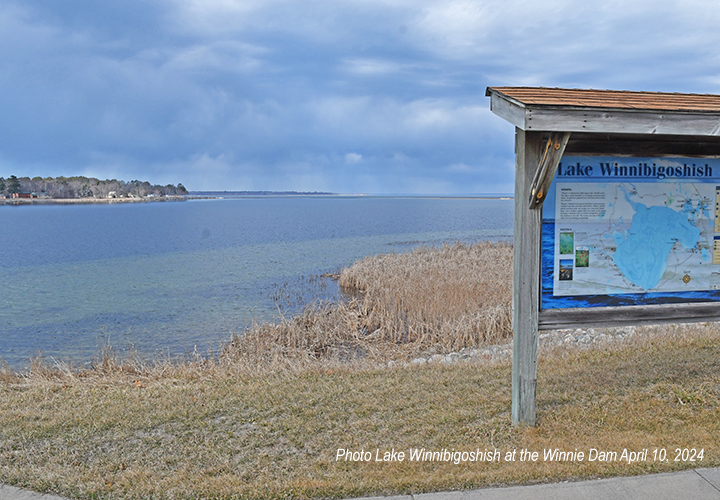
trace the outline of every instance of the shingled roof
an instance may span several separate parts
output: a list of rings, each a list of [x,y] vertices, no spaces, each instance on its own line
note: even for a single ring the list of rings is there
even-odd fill
[[[581,89],[546,88],[541,87],[488,87],[485,95],[489,96],[495,92],[524,105],[529,105],[559,107],[577,107],[634,110],[711,112],[720,112],[720,95],[676,93]]]
[[[535,87],[488,87],[486,93],[491,99],[491,110],[520,129],[528,131],[547,131],[601,133],[647,134],[710,136],[720,137],[720,95],[583,89],[570,89]]]

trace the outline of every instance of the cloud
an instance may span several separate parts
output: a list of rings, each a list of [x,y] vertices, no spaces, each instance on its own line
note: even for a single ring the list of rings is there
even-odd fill
[[[533,85],[720,93],[720,57],[713,49],[719,40],[720,7],[708,1],[579,2],[568,0],[491,2],[463,0],[350,0],[344,3],[327,0],[200,0],[37,2],[6,1],[0,9],[0,114],[0,175],[68,175],[84,172],[183,184],[192,189],[301,189],[360,192],[506,192],[513,187],[513,127],[491,113],[483,91],[487,85]]]
[[[362,155],[355,153],[347,153],[345,156],[345,163],[349,165],[355,164],[359,163],[363,159]]]
[[[385,75],[401,71],[402,66],[392,61],[377,59],[348,59],[341,62],[345,71],[357,75],[364,75],[376,77],[380,75]]]
[[[446,170],[451,173],[473,173],[476,169],[467,165],[463,163],[458,164],[454,164],[447,167],[446,166]]]

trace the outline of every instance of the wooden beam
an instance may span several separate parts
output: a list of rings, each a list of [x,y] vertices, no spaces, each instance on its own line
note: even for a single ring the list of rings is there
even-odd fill
[[[515,206],[514,239],[513,290],[513,309],[512,314],[513,334],[512,413],[513,425],[535,425],[535,401],[537,370],[538,316],[539,306],[541,241],[541,210],[529,210],[530,204],[527,196],[543,151],[542,133],[526,132],[517,128],[516,133]]]
[[[587,133],[576,132],[572,134],[565,151],[566,155],[583,156],[589,155],[618,156],[675,157],[720,157],[720,137],[714,136],[688,136],[666,135],[623,134]]]
[[[602,307],[543,310],[539,312],[539,330],[551,330],[571,328],[600,327],[619,327],[637,325],[646,325],[672,323],[687,323],[713,321],[720,321],[720,302],[696,302],[686,303],[652,305]]]
[[[527,107],[525,115],[525,130],[544,131],[557,131],[607,133],[686,135],[715,136],[720,135],[720,115],[712,113],[666,112],[652,112],[625,110],[610,110],[576,109],[531,108]]]
[[[529,198],[529,205],[531,209],[537,209],[541,208],[550,185],[553,179],[570,137],[570,133],[564,132],[555,132],[550,134],[544,150],[543,155],[532,183]]]
[[[525,108],[515,101],[509,99],[496,93],[489,94],[491,99],[490,106],[491,111],[517,127],[523,129],[525,128]]]

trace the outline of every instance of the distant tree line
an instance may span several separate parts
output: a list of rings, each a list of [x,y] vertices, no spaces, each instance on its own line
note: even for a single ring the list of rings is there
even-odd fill
[[[336,193],[328,192],[314,191],[310,192],[306,191],[298,192],[300,191],[195,191],[190,194],[199,194],[209,196],[258,196],[271,195],[275,196],[279,195],[288,196],[295,196],[306,195],[310,196],[319,195],[332,195]]]
[[[146,181],[133,180],[129,182],[114,179],[110,180],[100,180],[96,178],[80,176],[66,177],[32,177],[18,177],[12,175],[6,179],[0,177],[0,196],[9,196],[22,193],[33,193],[40,197],[46,197],[59,199],[93,197],[97,198],[118,197],[144,197],[153,196],[184,195],[189,194],[183,184],[171,185],[152,185]]]

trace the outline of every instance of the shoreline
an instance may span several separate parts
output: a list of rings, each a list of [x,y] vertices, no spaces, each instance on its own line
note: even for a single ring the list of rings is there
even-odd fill
[[[0,205],[62,205],[95,204],[136,203],[176,201],[230,199],[274,197],[284,197],[288,198],[299,197],[317,197],[338,198],[361,197],[416,199],[443,199],[466,200],[512,200],[512,197],[502,196],[435,196],[409,195],[405,196],[387,195],[345,194],[226,194],[214,193],[206,195],[197,194],[185,195],[173,195],[157,197],[133,198],[12,198],[0,198]]]
[[[135,198],[33,198],[0,198],[0,205],[65,205],[88,204],[104,204],[127,203],[161,202],[174,201],[184,201],[198,199],[213,199],[216,197],[206,196],[169,195],[171,196]]]
[[[182,358],[159,357],[147,362],[139,353],[125,357],[107,346],[87,368],[49,358],[34,361],[26,373],[13,373],[0,363],[0,420],[3,431],[0,450],[8,465],[0,469],[0,482],[61,494],[68,497],[149,498],[154,496],[284,498],[291,487],[294,498],[348,498],[450,490],[681,470],[689,461],[622,460],[505,460],[483,465],[482,461],[338,461],[338,450],[475,450],[498,450],[506,456],[514,450],[661,450],[702,449],[704,467],[719,466],[717,448],[709,437],[719,433],[717,373],[719,323],[554,330],[538,334],[540,386],[537,430],[511,427],[512,338],[509,319],[511,246],[486,242],[365,258],[340,271],[339,282],[358,294],[345,303],[321,305],[278,323],[256,324],[206,356],[195,351]]]
[[[317,197],[328,198],[351,198],[355,197],[370,198],[405,199],[449,199],[472,200],[513,200],[515,195],[509,194],[458,194],[448,195],[426,194],[384,194],[362,193],[334,193],[312,192],[285,192],[259,191],[255,192],[251,191],[189,191],[190,195],[205,198],[211,197],[216,198],[259,198],[268,197],[309,198]]]

